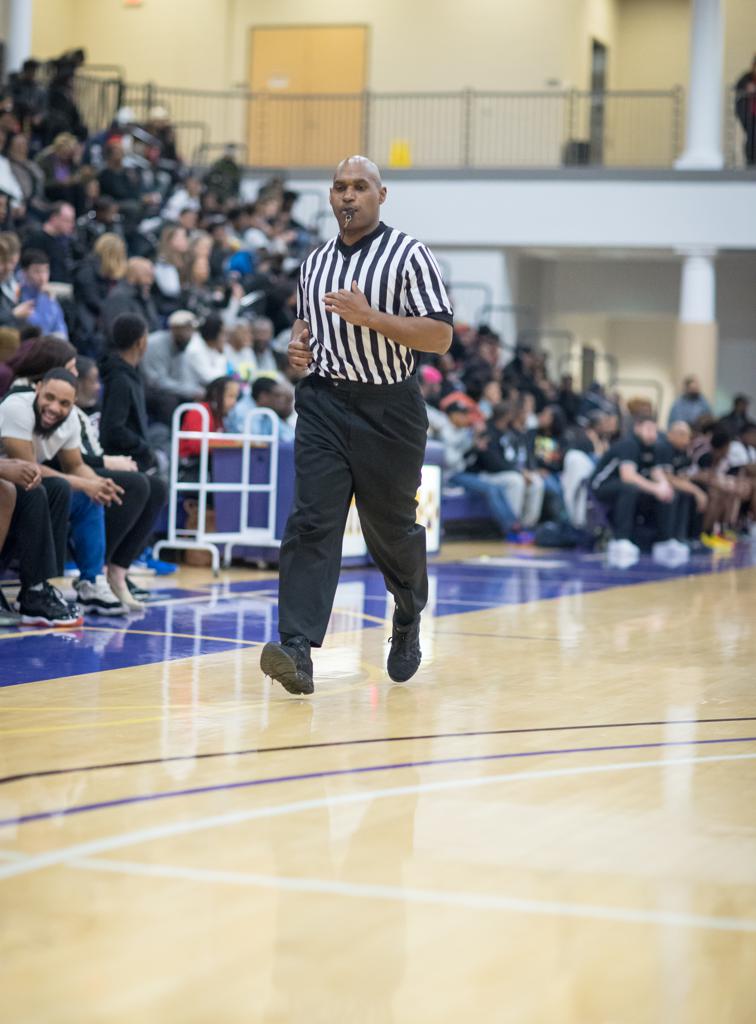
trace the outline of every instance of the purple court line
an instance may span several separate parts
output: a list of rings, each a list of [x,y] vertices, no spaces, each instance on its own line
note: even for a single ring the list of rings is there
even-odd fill
[[[352,739],[267,747],[245,748],[236,750],[133,760],[74,767],[34,771],[0,778],[0,785],[37,778],[123,768],[254,755],[370,745],[388,743],[495,736],[587,730],[648,727],[690,724],[694,725],[756,721],[756,716],[610,723],[600,723],[487,730]]]
[[[541,750],[392,763],[344,769],[337,769],[266,778],[262,778],[147,794],[141,794],[111,800],[60,808],[0,820],[0,827],[16,826],[37,821],[70,816],[93,811],[174,798],[265,786],[284,783],[375,773],[403,769],[459,764],[478,763],[512,759],[575,754],[675,747],[685,747],[716,744],[756,742],[756,736],[685,741],[666,741],[651,743]]]

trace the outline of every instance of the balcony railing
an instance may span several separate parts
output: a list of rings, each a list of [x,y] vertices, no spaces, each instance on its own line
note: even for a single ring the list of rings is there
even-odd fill
[[[130,85],[119,79],[85,75],[78,77],[77,94],[84,117],[94,130],[105,127],[119,106],[129,106],[141,122],[154,105],[165,106],[177,128],[179,147],[187,160],[201,165],[215,158],[225,144],[233,144],[248,165],[275,168],[328,168],[347,153],[365,152],[383,166],[425,169],[555,168],[567,166],[595,166],[625,168],[672,168],[684,141],[684,94],[682,89],[593,93],[574,90],[533,92],[363,93],[348,95],[295,95],[287,93],[254,94],[243,90],[213,91],[167,88],[151,84]],[[734,118],[732,93],[726,97],[726,151],[728,167],[742,165],[742,133]]]

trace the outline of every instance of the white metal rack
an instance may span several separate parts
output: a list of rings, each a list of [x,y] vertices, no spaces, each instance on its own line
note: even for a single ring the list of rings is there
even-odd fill
[[[274,543],[278,476],[279,423],[277,415],[268,409],[251,408],[245,418],[243,432],[236,434],[211,432],[209,413],[205,406],[198,403],[184,403],[173,413],[172,428],[168,537],[155,545],[154,553],[157,558],[163,549],[194,550],[208,551],[211,555],[213,572],[217,574],[220,568],[219,543],[224,547],[223,565],[230,564],[232,548],[237,545],[258,546]],[[241,480],[237,482],[214,483],[209,477],[209,460],[210,446],[213,441],[238,442],[242,447]],[[240,519],[238,532],[207,531],[207,494],[222,492],[240,494]],[[185,439],[200,440],[199,481],[180,481],[179,445]],[[177,528],[178,499],[180,494],[187,492],[198,495],[198,519],[196,529]],[[270,447],[268,483],[250,483],[250,453],[253,446]],[[267,494],[267,519],[265,526],[249,527],[249,494]],[[181,430],[182,417],[188,410],[197,410],[201,415],[202,431]],[[266,434],[251,432],[251,421],[261,417],[270,420],[271,432]]]

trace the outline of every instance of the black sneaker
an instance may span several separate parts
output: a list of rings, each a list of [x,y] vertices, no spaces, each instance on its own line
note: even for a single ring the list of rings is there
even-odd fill
[[[68,628],[81,626],[84,620],[77,606],[66,601],[58,589],[46,582],[38,589],[21,591],[18,596],[17,606],[21,616],[22,625]]]
[[[129,576],[126,576],[126,585],[129,592],[134,599],[139,602],[148,602],[153,596],[151,591],[141,587],[132,581]]]
[[[397,614],[395,610],[392,625],[393,633],[390,639],[391,647],[387,661],[387,668],[390,678],[395,682],[406,682],[415,674],[421,664],[422,654],[419,641],[420,615],[407,626],[399,626],[397,622]]]
[[[13,610],[5,597],[3,590],[0,587],[0,627],[5,628],[12,626],[17,626],[21,624],[21,616]]]
[[[304,637],[298,636],[281,643],[269,642],[263,647],[260,663],[260,667],[264,674],[281,683],[288,692],[294,694],[310,694],[314,692],[313,669],[309,641]]]

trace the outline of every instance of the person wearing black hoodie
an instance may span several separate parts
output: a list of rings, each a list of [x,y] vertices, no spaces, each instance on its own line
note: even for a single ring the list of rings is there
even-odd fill
[[[153,520],[165,502],[167,493],[166,482],[157,473],[157,460],[148,440],[148,424],[144,383],[138,367],[147,348],[147,325],[143,318],[135,314],[126,313],[117,317],[112,328],[110,350],[101,361],[100,370],[103,386],[102,412],[100,422],[100,443],[104,454],[130,457],[149,483],[149,494],[145,508],[145,516],[148,509]],[[128,560],[121,557],[121,578],[115,580],[116,586],[122,594],[128,587],[126,576]],[[149,525],[141,518],[138,533],[142,533]],[[137,554],[126,545],[132,558]],[[112,475],[101,469],[101,475]]]

